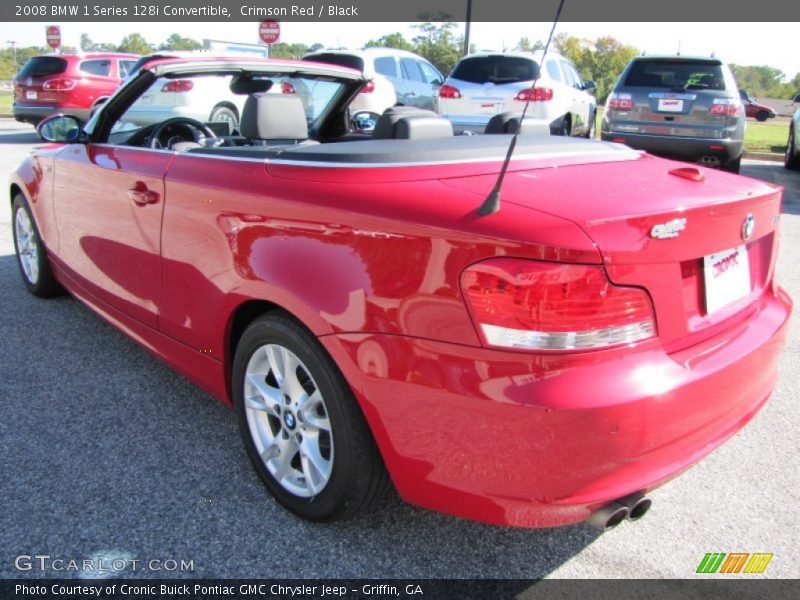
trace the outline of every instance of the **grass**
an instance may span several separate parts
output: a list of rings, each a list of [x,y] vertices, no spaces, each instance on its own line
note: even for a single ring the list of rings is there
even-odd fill
[[[745,151],[754,152],[772,152],[781,154],[785,152],[788,135],[788,120],[782,118],[778,118],[763,122],[758,122],[753,119],[748,119],[744,143],[744,147]],[[597,137],[600,138],[600,124],[602,120],[603,112],[603,107],[598,107],[597,124]]]
[[[4,92],[0,92],[0,114],[11,114],[12,98],[12,94],[9,92],[2,91]]]

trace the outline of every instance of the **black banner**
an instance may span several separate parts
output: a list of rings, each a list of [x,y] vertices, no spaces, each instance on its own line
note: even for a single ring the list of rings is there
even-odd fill
[[[338,599],[343,598],[369,600],[452,598],[462,600],[497,600],[517,598],[525,600],[543,600],[553,598],[568,600],[623,600],[645,598],[654,600],[765,599],[776,600],[793,599],[800,596],[800,583],[796,580],[756,580],[743,578],[732,579],[648,580],[409,580],[188,580],[138,580],[134,579],[64,580],[0,580],[0,597],[4,600],[225,600],[287,600]]]
[[[0,22],[85,22],[89,21],[152,22],[172,21],[249,22],[271,19],[298,22],[354,22],[465,21],[469,0],[404,0],[397,2],[374,0],[45,0],[44,0],[4,0],[0,4]],[[566,0],[561,20],[577,22],[586,21],[664,22],[683,21],[701,22],[800,21],[800,2],[783,0],[760,0],[757,5],[745,2],[737,3],[726,0],[670,0],[666,3],[637,0]],[[471,0],[471,20],[477,22],[547,22],[553,19],[557,5],[557,0]]]

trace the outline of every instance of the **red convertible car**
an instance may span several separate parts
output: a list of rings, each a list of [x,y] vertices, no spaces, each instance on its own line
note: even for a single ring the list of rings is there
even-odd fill
[[[782,189],[767,183],[660,159],[607,142],[520,135],[502,185],[498,211],[477,210],[494,187],[515,127],[513,116],[499,115],[483,135],[453,136],[450,122],[419,109],[394,108],[372,119],[348,113],[348,106],[367,82],[360,72],[309,62],[200,58],[153,60],[126,83],[83,128],[70,116],[54,116],[40,124],[40,134],[52,144],[38,149],[11,176],[13,229],[23,282],[34,295],[45,297],[67,290],[185,376],[235,409],[252,465],[280,504],[312,521],[345,518],[374,503],[390,485],[409,503],[475,520],[513,526],[544,527],[584,521],[607,527],[645,514],[649,492],[702,458],[749,422],[776,385],[778,358],[785,339],[792,302],[774,280]],[[179,116],[143,128],[125,119],[128,110],[145,108],[155,91],[202,77],[224,78],[231,93],[247,96],[236,132]]]

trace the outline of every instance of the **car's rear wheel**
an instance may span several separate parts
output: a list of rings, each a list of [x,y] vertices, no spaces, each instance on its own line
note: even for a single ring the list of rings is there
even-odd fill
[[[238,127],[239,123],[239,118],[237,112],[229,106],[223,105],[215,106],[209,117],[209,121],[214,122],[226,122],[232,130]]]
[[[786,169],[793,170],[800,170],[800,155],[794,152],[795,142],[795,134],[794,127],[790,127],[789,136],[787,142],[787,147],[784,164]]]
[[[596,132],[596,112],[593,112],[590,116],[589,128],[585,136],[588,139],[594,139]]]
[[[769,113],[766,111],[761,110],[763,111],[759,111],[756,115],[756,120],[760,122],[762,122],[766,121],[769,117]]]
[[[316,521],[330,521],[348,518],[372,504],[381,497],[388,487],[388,477],[367,423],[348,385],[332,360],[314,337],[295,321],[281,313],[270,313],[257,319],[247,328],[237,347],[233,367],[234,402],[245,446],[251,462],[267,488],[280,504],[301,517]]]
[[[46,250],[25,198],[22,194],[17,194],[14,199],[12,209],[14,243],[19,269],[23,280],[29,292],[36,296],[45,298],[57,295],[63,292],[52,272]]]
[[[563,136],[569,137],[571,134],[571,123],[568,115],[563,117],[558,131],[558,135]]]

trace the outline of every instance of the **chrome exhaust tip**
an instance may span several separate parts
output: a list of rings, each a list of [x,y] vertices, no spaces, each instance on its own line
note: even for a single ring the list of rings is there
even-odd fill
[[[620,499],[617,502],[627,507],[628,511],[627,518],[632,521],[642,518],[650,509],[653,501],[642,493],[635,493]]]
[[[592,513],[586,522],[600,531],[606,531],[612,529],[628,518],[629,512],[628,507],[618,502],[611,502]]]

